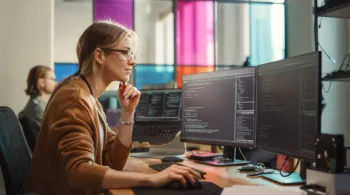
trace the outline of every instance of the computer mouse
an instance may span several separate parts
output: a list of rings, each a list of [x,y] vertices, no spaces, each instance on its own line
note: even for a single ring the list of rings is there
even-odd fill
[[[176,180],[174,181],[172,181],[165,186],[165,188],[176,189],[183,189],[184,187],[182,183],[180,181]]]
[[[201,182],[197,179],[195,177],[195,184],[190,183],[192,182],[187,182],[187,188],[192,189],[199,189],[203,187]]]
[[[161,158],[161,161],[164,162],[181,162],[185,159],[183,159],[179,157],[172,156],[169,156]]]
[[[202,186],[201,182],[197,179],[195,177],[195,184],[193,184],[189,181],[185,182],[187,183],[187,188],[184,188],[184,187],[180,181],[176,180],[172,181],[164,187],[167,187],[165,188],[176,189],[198,189],[202,188]]]

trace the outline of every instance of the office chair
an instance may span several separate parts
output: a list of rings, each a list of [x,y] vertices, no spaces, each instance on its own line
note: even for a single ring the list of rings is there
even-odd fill
[[[19,113],[18,118],[22,127],[23,132],[26,140],[32,154],[34,151],[34,149],[36,144],[37,138],[39,134],[40,128],[40,126],[36,124],[33,120],[25,116],[21,113]]]
[[[27,174],[32,156],[26,141],[24,135],[17,117],[13,111],[8,107],[0,106],[0,163],[2,171],[7,195],[16,195],[21,194],[24,190],[25,186],[25,182],[27,178]]]

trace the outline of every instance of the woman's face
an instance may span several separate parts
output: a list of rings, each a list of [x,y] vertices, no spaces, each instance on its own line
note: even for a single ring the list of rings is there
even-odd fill
[[[124,50],[127,52],[117,52],[113,51],[111,52],[106,52],[104,53],[105,57],[103,71],[103,79],[107,81],[108,82],[117,81],[126,82],[128,81],[134,65],[136,65],[136,61],[132,55],[128,61],[128,56],[127,51],[130,51],[133,45],[133,41],[131,37],[127,37],[123,43],[119,45],[113,47],[110,49]]]

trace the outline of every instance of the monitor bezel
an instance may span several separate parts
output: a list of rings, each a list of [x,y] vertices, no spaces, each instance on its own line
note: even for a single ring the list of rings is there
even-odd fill
[[[205,139],[201,138],[185,137],[185,136],[182,132],[184,131],[183,124],[183,120],[181,123],[181,131],[180,138],[181,142],[188,142],[192,143],[203,144],[221,146],[231,146],[245,148],[255,148],[256,146],[256,128],[257,122],[256,118],[257,114],[256,109],[257,111],[257,105],[255,102],[255,104],[254,108],[255,110],[254,115],[255,121],[254,126],[254,130],[253,143],[252,143],[234,142],[236,141],[231,142],[216,140]],[[212,72],[207,72],[191,74],[183,75],[182,78],[182,86],[184,86],[183,84],[184,78],[193,76],[198,77],[198,75],[203,75],[215,74],[219,72],[224,72],[241,70],[246,69],[252,69],[254,70],[254,74],[255,80],[254,79],[255,87],[255,93],[254,98],[256,103],[257,86],[257,78],[256,80],[257,75],[257,71],[256,67],[239,67],[241,68],[236,68],[225,70],[220,70]],[[183,119],[184,105],[183,96],[180,97],[182,98],[181,105],[182,103],[181,110],[181,116]]]
[[[180,122],[182,117],[181,113],[182,103],[182,90],[177,88],[172,88],[174,89],[150,89],[140,90],[142,96],[143,93],[155,92],[156,93],[169,92],[169,91],[173,93],[174,92],[179,92],[181,96],[180,101],[180,106],[179,117],[175,118],[176,117],[167,119],[159,117],[155,117],[154,119],[150,118],[141,119],[137,118],[137,113],[138,107],[136,107],[135,111],[135,115],[134,117],[135,123],[139,123],[158,122]]]
[[[316,126],[317,131],[316,134],[321,132],[321,99],[322,101],[321,84],[322,80],[321,80],[322,58],[322,53],[318,51],[319,52],[312,52],[296,56],[290,57],[285,59],[263,64],[257,67],[256,71],[258,72],[259,69],[270,65],[279,64],[285,60],[296,59],[310,55],[317,55],[318,65],[318,71],[317,69],[318,79],[317,85],[318,91],[318,104],[316,109],[317,109],[318,116]],[[313,153],[315,154],[304,155],[289,151],[282,150],[277,147],[274,148],[265,146],[258,143],[258,139],[256,137],[256,148],[264,150],[294,158],[300,159],[309,162],[315,162],[316,158],[316,152]],[[259,119],[258,114],[259,110],[258,94],[258,90],[257,91],[257,108],[256,112],[257,116],[256,131],[258,134],[258,127]],[[257,85],[256,89],[258,89],[259,80],[259,78],[257,75],[256,82],[257,80]]]

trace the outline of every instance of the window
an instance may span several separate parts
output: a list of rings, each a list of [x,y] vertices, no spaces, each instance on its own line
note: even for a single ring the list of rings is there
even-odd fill
[[[253,66],[285,58],[285,0],[279,0],[161,0],[94,0],[94,6],[95,20],[109,18],[133,28],[139,37],[139,48],[136,54],[137,65],[132,78],[138,88],[155,88],[173,86],[181,87],[181,81],[182,75],[203,72],[236,68],[248,63]],[[176,13],[173,11],[176,4]]]
[[[278,60],[285,58],[285,4],[251,4],[250,20],[251,34],[250,38],[251,46],[251,56],[250,61],[253,66],[258,65]]]
[[[149,64],[145,65],[141,64],[139,64],[134,68],[135,70],[135,75],[134,77],[135,85],[138,89],[163,88],[174,88],[175,81],[174,80],[174,66],[164,65],[159,64],[155,65],[155,64],[151,65]]]

